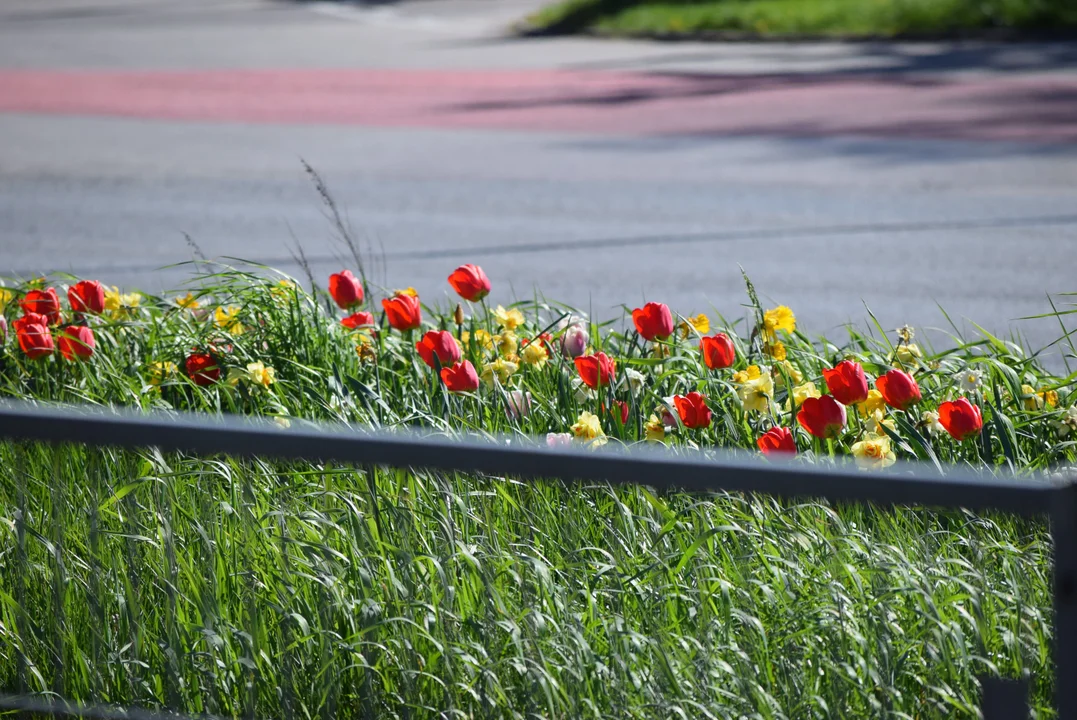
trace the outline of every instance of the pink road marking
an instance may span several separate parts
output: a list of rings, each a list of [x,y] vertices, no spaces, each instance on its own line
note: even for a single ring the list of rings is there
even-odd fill
[[[668,135],[672,134],[818,136],[841,135],[1077,143],[1077,76],[1029,76],[970,79],[914,79],[891,76],[735,76],[551,70],[506,71],[319,70],[139,72],[0,70],[0,112],[123,117],[164,120],[257,123],[354,125],[390,127],[476,128],[631,135]]]

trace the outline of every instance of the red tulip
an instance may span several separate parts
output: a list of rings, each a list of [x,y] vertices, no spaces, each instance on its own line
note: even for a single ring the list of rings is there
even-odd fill
[[[757,441],[757,445],[764,455],[795,454],[797,450],[792,432],[788,428],[779,426],[771,429],[761,436]]]
[[[869,392],[869,386],[860,363],[844,360],[832,369],[823,371],[824,378],[830,392],[838,402],[847,406],[862,402],[867,399]]]
[[[69,361],[89,359],[94,354],[95,344],[94,334],[90,328],[85,326],[68,326],[61,331],[58,340],[58,345],[64,359]]]
[[[664,304],[651,302],[646,304],[643,308],[634,309],[632,313],[633,321],[637,330],[642,337],[649,341],[668,338],[674,331],[673,319],[669,308]]]
[[[11,323],[16,334],[20,348],[32,361],[52,353],[54,349],[53,338],[49,329],[47,318],[43,315],[32,313],[28,313]]]
[[[365,326],[372,326],[376,323],[373,313],[365,312],[357,312],[342,319],[341,323],[345,328],[354,329]]]
[[[615,375],[615,362],[604,353],[600,352],[593,355],[578,356],[574,361],[580,376],[585,385],[593,389],[609,384],[611,380]]]
[[[402,294],[391,298],[382,300],[382,305],[385,311],[389,324],[394,328],[402,332],[418,328],[421,324],[421,308],[419,298],[411,295]]]
[[[348,270],[344,270],[339,273],[330,275],[328,288],[331,296],[339,307],[346,310],[360,305],[365,297],[361,282]]]
[[[908,374],[900,370],[893,369],[876,379],[876,386],[886,403],[892,407],[902,411],[922,400],[921,392],[915,380]]]
[[[615,400],[613,404],[617,407],[621,420],[621,424],[624,425],[627,423],[630,411],[629,403],[619,400]],[[604,414],[607,412],[605,404],[600,406],[600,411]]]
[[[448,390],[452,392],[469,392],[479,389],[479,378],[473,365],[468,359],[448,367],[442,368],[441,377]]]
[[[99,314],[104,311],[105,297],[105,290],[101,282],[84,280],[70,287],[67,294],[72,311],[78,313],[90,313]]]
[[[676,409],[684,426],[691,429],[710,427],[712,414],[705,401],[705,397],[698,392],[693,391],[686,396],[677,396],[673,398]]]
[[[727,368],[733,365],[736,356],[734,344],[725,333],[719,333],[712,337],[702,337],[700,341],[700,348],[706,367],[712,370]]]
[[[948,401],[941,404],[938,409],[940,423],[943,427],[955,440],[962,441],[981,432],[983,425],[981,411],[979,407],[973,404],[967,399],[962,397],[955,401]]]
[[[444,331],[431,331],[424,334],[420,341],[416,343],[416,348],[425,363],[431,368],[435,368],[434,356],[440,361],[440,367],[447,367],[459,361],[461,356],[461,350],[451,333]]]
[[[26,314],[35,314],[45,316],[49,325],[58,325],[61,321],[60,313],[61,309],[59,297],[54,287],[44,290],[30,290],[21,301],[20,305]]]
[[[470,301],[478,301],[485,297],[491,290],[491,283],[481,267],[470,264],[466,264],[459,267],[448,277],[448,281],[455,291],[464,299]]]
[[[220,379],[221,371],[216,359],[211,354],[194,352],[185,359],[185,369],[188,376],[196,385],[203,386],[212,385]]]
[[[833,397],[824,395],[818,398],[809,397],[804,400],[797,415],[798,422],[804,429],[815,437],[824,438],[833,438],[839,435],[846,422],[846,408]]]

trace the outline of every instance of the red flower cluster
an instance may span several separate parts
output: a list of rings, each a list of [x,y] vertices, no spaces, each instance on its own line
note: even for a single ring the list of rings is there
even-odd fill
[[[64,328],[59,337],[58,343],[61,353],[65,360],[87,360],[93,355],[95,347],[95,340],[93,332],[89,327],[72,325]]]
[[[700,350],[706,367],[712,370],[728,368],[734,364],[736,357],[735,348],[730,338],[725,333],[719,333],[711,337],[702,337],[700,341]]]
[[[103,285],[97,281],[83,280],[70,287],[67,294],[72,311],[76,313],[86,313],[99,314],[104,311],[105,299],[105,291]]]
[[[764,455],[796,454],[796,446],[792,432],[788,428],[782,427],[774,427],[762,435],[757,441],[757,446]]]
[[[404,332],[420,327],[422,321],[421,314],[421,306],[418,297],[406,294],[398,294],[392,298],[382,299],[382,305],[389,323],[394,329]]]
[[[911,376],[901,370],[893,369],[876,379],[876,386],[884,401],[890,406],[899,410],[905,410],[921,400],[921,392],[917,383]]]
[[[209,386],[219,381],[221,372],[218,362],[212,354],[203,352],[192,352],[186,359],[184,365],[186,373],[191,380],[198,386]]]
[[[649,341],[663,340],[672,335],[674,328],[673,318],[669,307],[664,304],[650,302],[645,304],[643,308],[637,308],[632,311],[632,316],[636,329],[643,338]]]
[[[371,327],[375,325],[375,318],[373,313],[365,312],[360,311],[342,319],[341,324],[345,327],[351,329],[356,329],[362,327]]]
[[[593,389],[608,385],[615,376],[615,362],[604,353],[600,352],[595,354],[577,357],[574,361],[581,379],[585,385]]]
[[[348,310],[361,304],[365,296],[361,282],[348,270],[342,270],[341,272],[330,275],[328,284],[329,294],[340,308]]]
[[[797,415],[797,420],[800,425],[813,436],[825,439],[838,437],[846,422],[846,408],[831,396],[825,395],[818,398],[809,397],[804,400]]]
[[[955,401],[949,401],[942,403],[939,407],[939,422],[943,427],[955,440],[962,441],[980,433],[983,426],[982,416],[980,408],[963,397]]]
[[[473,364],[467,359],[448,367],[441,368],[441,377],[447,389],[452,392],[469,392],[479,389],[479,379]]]
[[[490,293],[491,287],[490,281],[480,266],[470,264],[466,264],[459,267],[448,277],[448,281],[453,288],[463,299],[474,302],[480,300]]]
[[[712,418],[712,413],[706,403],[705,398],[701,393],[693,391],[686,396],[675,396],[673,400],[679,416],[684,426],[689,429],[706,428],[710,426]]]
[[[868,383],[861,365],[845,359],[832,369],[823,370],[823,375],[831,395],[841,404],[847,406],[862,402],[868,398],[869,390]]]
[[[32,312],[28,312],[12,323],[20,348],[29,359],[35,360],[53,353],[54,348],[54,341],[48,326],[48,320],[46,316]]]
[[[429,331],[416,344],[416,348],[424,363],[431,368],[435,368],[435,356],[442,368],[448,367],[460,360],[462,351],[450,332],[444,331]]]
[[[28,291],[20,303],[22,309],[26,315],[40,315],[45,317],[49,325],[58,325],[62,321],[60,300],[55,288],[48,288],[44,290],[35,289]]]

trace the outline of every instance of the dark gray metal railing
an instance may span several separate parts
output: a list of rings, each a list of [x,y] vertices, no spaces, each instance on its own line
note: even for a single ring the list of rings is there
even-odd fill
[[[569,448],[548,448],[516,438],[509,444],[477,440],[460,440],[297,422],[287,430],[266,422],[234,418],[208,419],[204,416],[80,410],[0,403],[0,439],[79,444],[133,449],[155,447],[165,451],[269,457],[288,460],[335,461],[369,465],[411,467],[573,481],[601,481],[696,493],[735,492],[768,494],[786,498],[811,497],[841,502],[995,510],[1023,516],[1047,517],[1055,549],[1053,577],[1055,700],[1059,720],[1077,720],[1077,482],[985,479],[959,473],[943,475],[920,466],[907,466],[903,471],[865,475],[854,471],[784,462],[764,462],[757,458],[727,453],[715,460],[698,454],[685,456],[646,447],[595,452]],[[1027,717],[1027,682],[983,678],[983,714],[985,719]],[[77,706],[50,704],[48,714],[93,717],[105,716],[81,711]],[[0,699],[0,709],[14,709],[16,698]],[[38,715],[45,712],[39,699],[29,711]],[[137,710],[108,716],[139,718]]]

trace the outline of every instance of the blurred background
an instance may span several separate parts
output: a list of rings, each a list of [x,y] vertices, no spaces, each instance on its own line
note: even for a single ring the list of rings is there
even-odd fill
[[[300,247],[320,283],[332,271],[354,266],[302,161],[319,172],[367,257],[368,273],[385,287],[415,286],[428,303],[448,302],[447,274],[461,262],[481,263],[495,283],[495,302],[541,294],[609,318],[645,298],[666,302],[676,311],[742,316],[742,266],[766,300],[791,305],[808,333],[830,333],[846,322],[864,323],[869,306],[884,326],[948,327],[940,306],[964,329],[966,316],[999,333],[1019,332],[1035,348],[1059,336],[1057,321],[1014,322],[1015,318],[1051,311],[1046,294],[1077,290],[1077,3],[1065,0],[413,0],[346,3],[251,0],[6,0],[0,7],[0,272],[25,276],[60,270],[151,293],[180,286],[190,266],[156,269],[197,256],[242,258],[302,276],[295,258]]]

